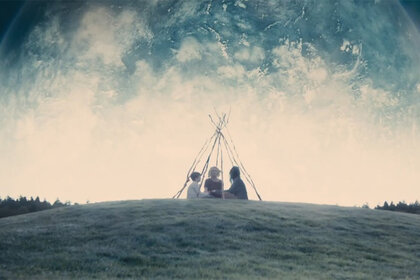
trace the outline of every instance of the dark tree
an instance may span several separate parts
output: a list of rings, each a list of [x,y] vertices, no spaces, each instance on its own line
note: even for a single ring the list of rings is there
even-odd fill
[[[20,196],[19,198],[15,200],[8,196],[5,200],[0,198],[0,218],[10,216],[22,214],[39,211],[60,207],[72,205],[69,201],[64,204],[57,199],[53,205],[44,199],[41,203],[40,197],[32,198],[31,196],[30,200],[25,197]]]
[[[417,201],[413,203],[409,204],[408,204],[404,201],[399,202],[395,205],[392,201],[389,205],[387,201],[385,201],[383,205],[383,206],[378,205],[374,208],[380,210],[385,210],[402,212],[416,214],[420,214],[420,203]]]

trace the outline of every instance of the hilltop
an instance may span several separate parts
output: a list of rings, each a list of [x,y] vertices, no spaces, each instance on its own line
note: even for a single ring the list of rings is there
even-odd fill
[[[110,202],[71,206],[0,219],[0,279],[64,279],[68,278],[89,279],[123,278],[184,279],[208,278],[217,279],[257,279],[261,278],[294,279],[420,279],[420,216],[393,212],[333,206],[271,202],[203,200],[197,201],[175,200],[142,200],[132,201]]]

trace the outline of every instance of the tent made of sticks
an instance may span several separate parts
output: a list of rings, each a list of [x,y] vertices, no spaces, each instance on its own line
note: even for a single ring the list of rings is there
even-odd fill
[[[195,158],[189,170],[188,169],[186,180],[183,186],[172,198],[179,198],[187,186],[190,179],[190,175],[197,170],[198,170],[204,159],[204,163],[201,168],[201,174],[204,176],[209,168],[209,164],[214,162],[214,166],[218,167],[221,171],[221,179],[224,180],[224,156],[228,158],[232,166],[238,166],[242,176],[254,190],[259,200],[262,200],[258,192],[254,182],[241,161],[227,126],[229,121],[230,114],[228,115],[225,114],[219,115],[216,111],[217,121],[210,115],[209,116],[211,122],[215,129],[213,135],[207,139],[199,152]],[[200,182],[200,190],[201,190],[204,179]]]

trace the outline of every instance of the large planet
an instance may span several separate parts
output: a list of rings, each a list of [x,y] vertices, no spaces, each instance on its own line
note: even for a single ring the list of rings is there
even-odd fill
[[[145,1],[96,1],[28,1],[21,9],[0,45],[0,196],[28,195],[79,202],[142,198],[171,197],[183,185],[187,171],[202,145],[215,130],[207,115],[230,114],[227,129],[243,162],[264,200],[322,203],[346,205],[376,204],[384,201],[419,200],[420,138],[418,130],[420,119],[420,39],[418,31],[398,1],[303,0],[299,1],[246,0],[197,1],[151,0]],[[256,198],[252,189],[248,189],[251,198]],[[230,184],[225,173],[225,187]]]

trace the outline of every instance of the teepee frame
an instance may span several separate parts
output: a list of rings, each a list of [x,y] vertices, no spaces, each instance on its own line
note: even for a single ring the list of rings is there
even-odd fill
[[[209,113],[210,120],[215,129],[215,131],[211,137],[207,139],[199,152],[195,158],[190,168],[187,173],[186,180],[183,186],[173,197],[173,199],[179,198],[190,180],[190,176],[196,169],[206,152],[209,151],[205,162],[201,172],[202,176],[207,172],[213,153],[216,148],[216,166],[220,165],[222,181],[223,179],[223,147],[232,165],[238,166],[243,176],[246,180],[253,188],[259,200],[262,200],[258,192],[254,182],[241,161],[228,129],[227,126],[230,116],[230,111],[228,115],[224,114],[221,116],[214,110],[218,120],[217,124]],[[204,179],[202,179],[200,185],[200,191],[202,186]],[[222,132],[226,131],[226,135]]]

